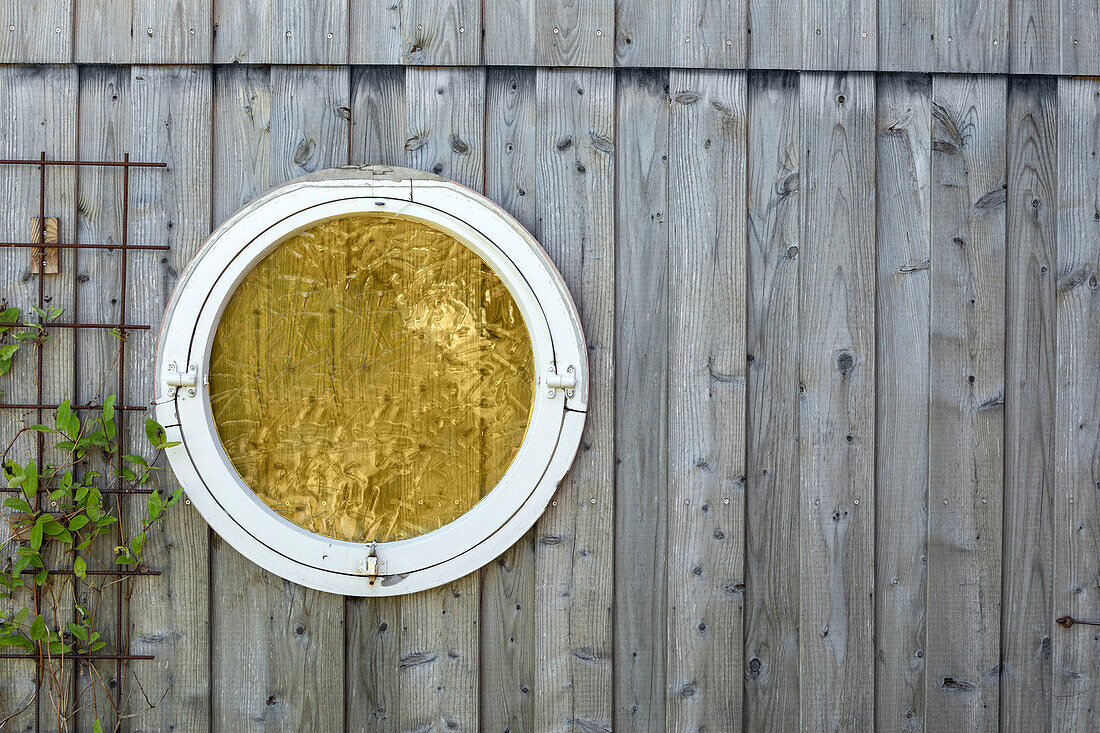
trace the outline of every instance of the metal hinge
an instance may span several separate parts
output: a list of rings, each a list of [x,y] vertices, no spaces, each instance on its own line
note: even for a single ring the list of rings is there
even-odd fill
[[[376,552],[376,547],[372,544],[368,555],[361,560],[357,567],[357,573],[367,577],[368,584],[372,586],[376,583],[379,576],[378,558]]]
[[[197,367],[191,364],[186,372],[180,372],[176,362],[171,362],[168,366],[165,381],[169,388],[168,392],[169,396],[176,396],[180,389],[185,389],[187,396],[194,397],[196,394],[197,380]]]
[[[571,365],[567,366],[564,374],[559,374],[557,368],[556,364],[549,365],[547,374],[545,378],[545,384],[548,389],[548,397],[552,399],[555,397],[558,390],[564,390],[567,398],[573,397],[575,387],[577,382],[575,368]]]

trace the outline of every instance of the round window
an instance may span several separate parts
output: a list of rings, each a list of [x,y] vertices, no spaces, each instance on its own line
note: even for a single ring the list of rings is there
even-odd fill
[[[431,588],[473,571],[507,549],[541,514],[576,452],[586,410],[586,361],[579,319],[560,275],[534,239],[494,203],[467,189],[429,174],[386,167],[348,167],[316,173],[276,189],[241,210],[215,231],[185,271],[169,306],[160,340],[158,418],[178,445],[167,450],[170,463],[193,503],[217,533],[249,558],[282,577],[322,590],[353,595],[390,595]]]

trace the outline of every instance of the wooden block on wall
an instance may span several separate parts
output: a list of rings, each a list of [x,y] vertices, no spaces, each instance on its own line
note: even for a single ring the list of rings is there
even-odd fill
[[[59,250],[55,247],[47,247],[41,253],[37,249],[32,252],[32,273],[37,274],[44,271],[45,274],[57,274],[59,270]],[[58,244],[59,223],[57,217],[45,217],[45,233],[43,238],[42,229],[42,219],[33,216],[32,223],[32,238],[28,241],[35,242],[41,241],[47,244]]]

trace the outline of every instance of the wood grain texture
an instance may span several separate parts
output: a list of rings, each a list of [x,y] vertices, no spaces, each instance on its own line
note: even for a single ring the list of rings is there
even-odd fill
[[[521,732],[534,731],[535,624],[535,533],[533,529],[504,554],[481,570],[480,677],[480,725],[483,730]],[[503,207],[530,231],[536,232],[535,189],[536,156],[535,117],[535,75],[532,69],[490,69],[486,81],[485,171],[485,195]]]
[[[307,589],[266,573],[219,540],[214,543],[212,568],[213,672],[220,683],[213,691],[213,728],[231,730],[259,722],[268,730],[329,730],[344,727],[344,609],[343,598]],[[235,68],[220,70],[215,110],[214,193],[216,222],[268,187],[306,173],[348,162],[349,77],[347,69],[275,67],[270,70]],[[237,145],[253,154],[251,158],[241,156]]]
[[[585,428],[577,458],[561,483],[552,504],[537,523],[536,564],[535,731],[609,731],[612,723],[612,607],[614,457],[614,296],[615,256],[613,208],[614,174],[614,78],[611,72],[539,68],[536,73],[536,211],[540,241],[561,272],[578,307],[588,347],[590,393]]]
[[[687,0],[672,3],[671,23],[669,27],[672,65],[677,67],[731,69],[744,68],[747,54],[747,3],[721,0]]]
[[[618,0],[615,4],[615,39],[614,43],[615,65],[619,67],[666,67],[671,65],[672,52],[670,44],[678,35],[678,29],[674,32],[670,25],[672,12],[671,3],[651,0]]]
[[[403,32],[402,63],[417,65],[475,65],[481,62],[481,45],[482,7],[481,0],[449,0],[445,3],[431,0],[405,0],[401,3]]]
[[[617,256],[616,260],[615,419],[616,494],[615,531],[615,727],[624,731],[663,731],[665,704],[665,638],[654,630],[666,628],[666,594],[659,592],[668,577],[666,560],[668,480],[669,215],[668,182],[669,122],[668,73],[654,71],[620,72],[617,85],[616,222]]]
[[[1080,0],[1076,2],[1065,2],[1061,4],[1060,26],[1061,73],[1067,75],[1100,75],[1100,0]]]
[[[997,730],[1000,649],[1001,547],[1003,476],[1005,265],[1005,78],[935,76],[933,84],[932,167],[932,304],[930,357],[928,607],[927,646],[926,725],[931,729]]]
[[[876,324],[876,492],[878,498],[875,557],[876,575],[876,673],[875,722],[880,730],[920,731],[924,725],[924,669],[927,521],[930,277],[931,243],[931,85],[929,77],[901,75],[879,78],[877,93],[877,232],[878,248]]]
[[[748,0],[747,34],[748,38],[747,69],[801,69],[803,62],[802,29],[803,25],[802,4],[800,0]]]
[[[875,98],[873,77],[866,74],[803,73],[800,82],[802,144],[805,155],[802,170],[803,241],[800,253],[800,398],[801,576],[816,581],[801,583],[801,715],[803,729],[870,729],[873,706],[874,530],[875,382],[875,196],[874,175]]]
[[[76,63],[129,63],[132,58],[132,27],[133,11],[132,0],[96,0],[89,2],[73,1],[72,49],[73,53],[72,61]],[[60,24],[62,36],[66,31],[64,26]]]
[[[402,57],[402,13],[400,0],[349,0],[349,64],[398,64]]]
[[[1094,79],[1059,79],[1058,84],[1058,195],[1057,292],[1056,296],[1057,330],[1054,526],[1053,616],[1100,621],[1100,572],[1096,563],[1100,550],[1100,420],[1100,336],[1095,325],[1100,321],[1100,166],[1100,82]],[[1077,626],[1068,629],[1052,625],[1053,714],[1051,728],[1062,731],[1095,730],[1100,709],[1100,642],[1095,627]]]
[[[248,2],[214,2],[214,40],[213,58],[215,63],[334,64],[348,63],[349,39],[349,0],[255,0]]]
[[[798,76],[788,72],[750,73],[748,86],[747,297],[747,452],[745,530],[744,729],[782,731],[798,729],[799,721],[799,527],[800,517],[798,441],[798,253],[801,240],[800,199],[800,128]]]
[[[444,586],[400,599],[400,681],[398,723],[402,730],[478,730],[478,653],[480,597],[478,575],[474,573]],[[484,68],[409,68],[406,72],[406,123],[405,164],[409,167],[436,173],[479,191],[484,188],[485,76]]]
[[[133,157],[167,164],[167,170],[140,170],[131,172],[131,236],[134,242],[170,245],[168,256],[147,253],[129,254],[127,312],[139,323],[157,324],[181,273],[211,230],[211,144],[212,70],[199,67],[137,67],[131,67],[130,96],[132,103]],[[166,514],[166,519],[146,533],[144,561],[164,574],[134,582],[128,610],[130,654],[155,654],[156,662],[140,668],[142,687],[152,700],[163,698],[153,710],[131,680],[128,702],[129,725],[146,730],[205,731],[211,727],[210,642],[209,530],[205,522],[190,504],[182,503]],[[155,379],[156,334],[153,330],[130,334],[127,346],[127,390],[136,404],[151,403],[161,390]],[[146,512],[145,499],[129,499],[129,536],[139,531]],[[148,485],[170,494],[178,485],[167,471],[155,475]],[[130,416],[136,435],[141,435],[143,419]]]
[[[932,71],[935,66],[935,57],[933,35],[935,16],[935,0],[878,0],[878,68],[883,71]]]
[[[0,0],[0,63],[69,63],[72,58],[74,0],[44,0],[34,3],[23,0]]]
[[[133,7],[132,58],[135,63],[176,64],[207,63],[211,62],[214,29],[212,21],[213,0],[156,0],[152,2],[135,2]]]
[[[936,0],[933,35],[936,54],[936,63],[934,70],[941,73],[1004,73],[1008,71],[1009,15],[1009,0],[990,0],[983,2],[973,2],[969,0]]]
[[[578,66],[610,67],[613,63],[614,55],[613,41],[614,33],[614,0],[532,0],[536,5],[536,61],[540,66],[563,67]]]
[[[537,60],[538,6],[537,0],[483,0],[483,61],[488,65],[534,66]]]
[[[745,137],[747,119],[746,74],[733,72],[670,72],[671,116],[669,130],[669,281],[678,285],[669,295],[669,461],[667,579],[668,626],[666,727],[670,730],[728,730],[741,716],[741,685],[730,684],[742,671],[742,618],[744,590],[745,379],[746,160]]]
[[[803,3],[803,25],[802,29],[803,61],[806,68],[817,70],[875,70],[877,66],[877,5],[875,0],[827,0],[816,2]]]
[[[1057,211],[1057,100],[1055,79],[1014,77],[1009,81],[1007,131],[1008,152],[1006,230],[1005,479],[1002,566],[1003,581],[1001,631],[1001,720],[1020,730],[1041,730],[1049,724],[1051,713],[1051,653],[1054,457],[1056,386],[1055,259]]]
[[[1014,74],[1059,74],[1061,67],[1061,40],[1060,3],[1043,0],[1011,0],[1010,6],[1009,71]]]

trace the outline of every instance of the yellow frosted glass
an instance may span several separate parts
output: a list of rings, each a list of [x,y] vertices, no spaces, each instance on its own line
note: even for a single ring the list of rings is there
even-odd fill
[[[516,454],[526,432],[533,400],[534,365],[530,338],[515,300],[487,263],[453,237],[429,225],[384,214],[362,214],[330,221],[287,239],[255,266],[233,294],[218,326],[211,357],[210,395],[219,437],[236,470],[262,501],[292,522],[318,534],[347,541],[392,541],[433,531],[468,511],[501,479]]]

